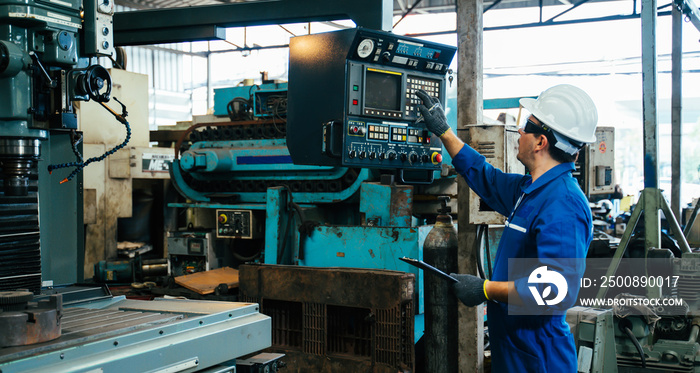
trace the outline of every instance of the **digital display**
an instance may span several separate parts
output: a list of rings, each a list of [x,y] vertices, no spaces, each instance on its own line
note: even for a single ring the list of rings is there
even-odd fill
[[[383,110],[401,111],[401,91],[402,75],[399,73],[387,72],[371,69],[367,69],[366,73],[365,96],[365,107]]]
[[[417,44],[405,42],[402,42],[397,46],[396,53],[401,54],[429,59],[437,60],[441,56],[441,51],[436,49],[426,47],[421,44]]]

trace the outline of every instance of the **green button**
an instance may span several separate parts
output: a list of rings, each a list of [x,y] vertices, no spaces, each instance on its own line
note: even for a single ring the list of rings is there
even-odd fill
[[[353,91],[358,91],[359,89],[358,85],[353,85]]]

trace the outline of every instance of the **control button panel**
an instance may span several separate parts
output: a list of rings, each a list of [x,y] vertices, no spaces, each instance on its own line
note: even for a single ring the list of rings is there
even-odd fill
[[[442,146],[439,140],[419,123],[396,123],[367,121],[353,118],[347,122],[347,131],[349,135],[346,139],[344,155],[344,162],[352,166],[382,168],[439,169],[442,159]]]
[[[260,232],[256,228],[253,212],[252,210],[225,210],[216,210],[217,219],[216,222],[216,236],[219,238],[229,238],[250,239],[257,238]]]
[[[395,142],[405,142],[406,140],[407,129],[406,128],[398,127],[392,127],[391,130],[391,140]]]
[[[388,140],[389,136],[389,126],[383,125],[373,125],[369,125],[368,139],[371,140],[383,141]]]

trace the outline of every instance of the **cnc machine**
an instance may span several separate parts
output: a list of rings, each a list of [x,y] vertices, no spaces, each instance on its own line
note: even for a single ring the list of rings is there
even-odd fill
[[[103,161],[126,145],[130,137],[127,108],[111,95],[112,80],[107,70],[96,62],[98,57],[114,58],[112,19],[115,5],[111,0],[74,0],[54,1],[32,0],[1,0],[0,5],[0,223],[0,355],[0,371],[5,372],[30,372],[88,371],[121,372],[127,366],[134,370],[198,371],[215,367],[222,371],[236,371],[236,359],[270,346],[270,318],[261,314],[256,303],[195,302],[178,300],[136,301],[113,296],[105,289],[63,285],[83,281],[82,170],[94,162]],[[82,136],[73,103],[78,101],[94,101],[103,106],[124,129],[124,141],[100,156],[83,159],[81,142]]]

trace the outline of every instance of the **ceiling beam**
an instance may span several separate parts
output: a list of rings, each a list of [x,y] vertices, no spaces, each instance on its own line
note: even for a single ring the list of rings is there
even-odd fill
[[[268,0],[229,4],[118,12],[114,14],[114,41],[117,46],[171,43],[185,41],[222,39],[220,29],[226,28],[291,23],[331,21],[345,19],[352,19],[358,26],[387,31],[392,29],[392,20],[393,0],[360,0],[336,2],[332,1],[302,0]],[[196,40],[187,36],[189,30],[197,30]],[[209,30],[209,34],[204,33],[203,30]]]

